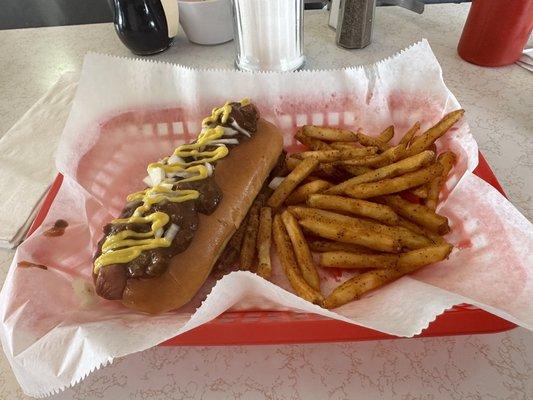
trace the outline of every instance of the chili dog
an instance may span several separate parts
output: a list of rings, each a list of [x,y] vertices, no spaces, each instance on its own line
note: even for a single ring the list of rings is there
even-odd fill
[[[239,226],[270,172],[276,165],[283,146],[282,136],[275,126],[260,118],[257,108],[246,99],[240,102],[227,103],[222,107],[214,109],[211,115],[203,120],[201,132],[195,142],[177,147],[172,155],[148,166],[148,175],[144,180],[148,187],[127,197],[127,203],[119,217],[103,227],[104,236],[98,244],[93,263],[93,277],[97,294],[109,300],[119,300],[127,307],[150,313],[159,313],[179,308],[193,297],[205,281],[226,245]]]

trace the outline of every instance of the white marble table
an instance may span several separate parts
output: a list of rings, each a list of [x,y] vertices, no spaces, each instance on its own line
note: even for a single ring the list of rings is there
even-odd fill
[[[533,399],[533,334],[520,328],[500,334],[333,344],[221,347],[157,348],[119,360],[112,365],[94,373],[79,385],[52,398],[57,399],[281,399],[328,399],[377,398],[413,400],[418,399]],[[422,16],[394,7],[377,9],[374,43],[364,50],[352,51],[337,48],[334,44],[334,32],[326,26],[327,15],[319,11],[305,13],[305,51],[308,58],[306,68],[335,68],[372,62],[387,56],[424,37],[428,39],[443,68],[445,80],[466,110],[473,133],[511,200],[530,220],[533,215],[532,191],[533,115],[531,111],[533,74],[517,66],[486,70],[464,62],[456,54],[456,46],[469,5],[429,5]],[[93,25],[0,31],[0,135],[4,133],[64,71],[80,69],[84,54],[89,51],[132,57],[115,36],[111,23]],[[202,68],[233,68],[233,44],[206,47],[191,45],[180,32],[171,50],[152,58]],[[25,399],[5,359],[2,353],[0,357],[0,399]],[[13,251],[0,250],[0,283],[4,279]]]

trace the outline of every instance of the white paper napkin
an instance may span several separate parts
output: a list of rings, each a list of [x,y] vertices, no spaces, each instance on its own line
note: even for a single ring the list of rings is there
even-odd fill
[[[32,222],[40,202],[57,172],[55,167],[54,156],[60,136],[69,113],[77,84],[78,74],[70,72],[64,74],[49,91],[30,108],[0,140],[0,190],[5,200],[0,203],[0,247],[7,248],[12,248],[18,245],[24,236]]]

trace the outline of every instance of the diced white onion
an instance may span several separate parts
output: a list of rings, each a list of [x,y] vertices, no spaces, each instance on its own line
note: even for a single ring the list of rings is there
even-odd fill
[[[152,186],[153,186],[151,177],[149,175],[147,176],[143,179],[143,181],[146,185],[151,187]]]
[[[239,143],[238,139],[232,138],[228,139],[219,139],[209,142],[209,145],[224,144],[235,144],[235,145],[239,144]]]
[[[163,228],[160,228],[156,230],[155,234],[155,238],[161,238],[162,236],[164,231]]]
[[[165,177],[165,172],[162,167],[159,167],[155,168],[150,168],[148,172],[152,182],[152,186],[155,186],[159,184]]]
[[[247,137],[251,137],[250,133],[246,130],[240,127],[237,122],[233,120],[231,123],[231,126],[241,133],[247,136]]]
[[[222,127],[224,131],[224,132],[223,136],[234,136],[238,134],[239,132],[236,130],[229,127]]]
[[[164,236],[164,238],[170,242],[172,242],[176,235],[178,233],[180,229],[178,225],[172,223],[165,233]]]
[[[184,162],[184,160],[180,157],[176,155],[173,155],[169,157],[167,162],[168,162],[169,165],[176,164],[178,163],[183,164]]]
[[[282,183],[285,178],[286,177],[277,177],[273,178],[271,182],[270,182],[268,186],[273,190],[274,190]]]
[[[207,170],[208,176],[211,176],[213,174],[214,168],[211,164],[206,162],[205,164],[204,164]]]

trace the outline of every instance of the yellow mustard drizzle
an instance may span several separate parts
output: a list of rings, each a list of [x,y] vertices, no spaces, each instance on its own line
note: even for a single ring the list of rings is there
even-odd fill
[[[202,121],[202,131],[194,143],[178,146],[172,154],[180,158],[195,158],[190,162],[180,161],[168,165],[169,156],[158,162],[149,164],[147,169],[149,174],[159,168],[163,170],[165,175],[175,173],[185,173],[190,176],[176,179],[166,178],[160,183],[138,192],[133,193],[127,196],[127,202],[141,201],[141,205],[136,208],[131,217],[115,219],[110,223],[115,224],[139,223],[144,224],[151,223],[151,230],[147,232],[137,232],[130,230],[126,230],[107,236],[102,246],[102,253],[94,262],[94,271],[96,275],[101,267],[112,264],[128,263],[138,257],[142,251],[171,246],[171,241],[164,237],[155,237],[156,232],[161,229],[169,222],[170,218],[166,213],[158,211],[145,216],[144,214],[150,209],[152,205],[163,201],[180,202],[198,199],[200,193],[196,190],[171,189],[173,184],[202,180],[209,176],[208,164],[224,158],[229,152],[228,148],[222,142],[215,150],[209,151],[203,150],[211,142],[222,138],[225,132],[223,127],[219,125],[212,127],[219,119],[222,124],[227,123],[232,109],[230,103],[226,102],[222,107],[213,109],[211,115]],[[244,99],[239,102],[243,106],[250,104],[249,99]]]

